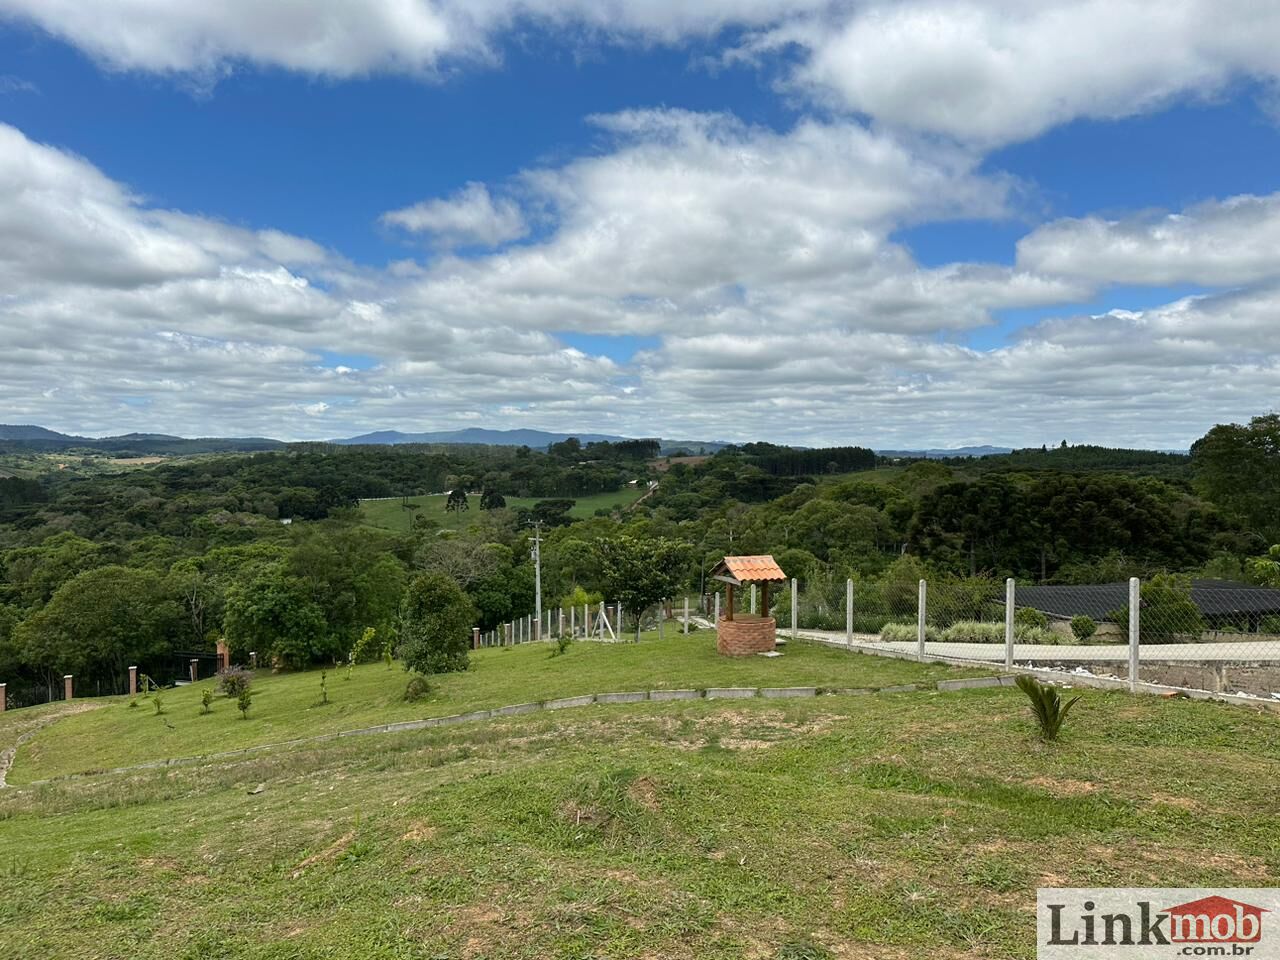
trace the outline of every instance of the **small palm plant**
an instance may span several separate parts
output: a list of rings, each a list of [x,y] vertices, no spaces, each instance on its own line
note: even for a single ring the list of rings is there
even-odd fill
[[[1078,695],[1063,703],[1056,687],[1042,683],[1033,677],[1024,675],[1016,677],[1017,685],[1029,699],[1032,712],[1038,723],[1042,739],[1048,742],[1057,740],[1063,725],[1071,709],[1082,698]]]

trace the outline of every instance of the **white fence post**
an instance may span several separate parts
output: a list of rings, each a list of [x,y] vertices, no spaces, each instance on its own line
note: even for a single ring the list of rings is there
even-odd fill
[[[583,608],[583,633],[584,639],[589,639],[591,635],[591,621],[589,605],[584,603]]]
[[[1005,617],[1005,669],[1011,669],[1013,665],[1013,651],[1015,631],[1015,614],[1016,584],[1014,578],[1007,578],[1006,582]]]
[[[686,636],[689,631],[689,618],[690,614],[689,607],[689,600],[687,594],[684,598],[684,617],[683,632]]]
[[[792,639],[798,638],[798,579],[793,577],[791,580],[791,635]]]
[[[853,611],[854,589],[853,581],[851,578],[846,581],[846,640],[847,644],[851,649],[853,641]]]
[[[576,637],[576,606],[570,606],[569,610],[570,630],[570,637]]]
[[[1140,606],[1140,579],[1134,576],[1129,583],[1129,687],[1130,691],[1136,691],[1139,678]]]
[[[918,607],[917,638],[917,650],[918,658],[922,663],[926,657],[926,619],[927,597],[927,581],[922,578],[919,582]]]
[[[720,595],[717,591],[715,595],[714,606],[714,621],[718,628],[718,624],[720,617]]]

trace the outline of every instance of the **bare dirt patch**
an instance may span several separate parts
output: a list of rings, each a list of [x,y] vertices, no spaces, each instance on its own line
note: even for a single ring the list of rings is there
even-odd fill
[[[297,880],[309,868],[317,864],[333,860],[348,848],[355,838],[355,834],[353,830],[341,836],[325,849],[302,860],[293,871],[292,878]]]

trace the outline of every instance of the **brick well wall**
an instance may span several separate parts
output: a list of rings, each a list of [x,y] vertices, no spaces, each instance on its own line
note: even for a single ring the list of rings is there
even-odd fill
[[[718,622],[717,637],[717,648],[720,654],[731,656],[745,656],[774,650],[776,639],[776,623],[774,618],[737,614],[733,621],[722,619]]]

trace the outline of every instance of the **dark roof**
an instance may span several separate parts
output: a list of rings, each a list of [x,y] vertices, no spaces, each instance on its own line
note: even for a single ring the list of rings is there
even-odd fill
[[[1073,585],[1016,586],[1015,606],[1035,608],[1055,618],[1066,619],[1083,614],[1099,620],[1128,604],[1128,583],[1077,586]],[[1280,614],[1280,589],[1261,587],[1221,580],[1198,579],[1192,581],[1191,598],[1201,613],[1207,617]]]

